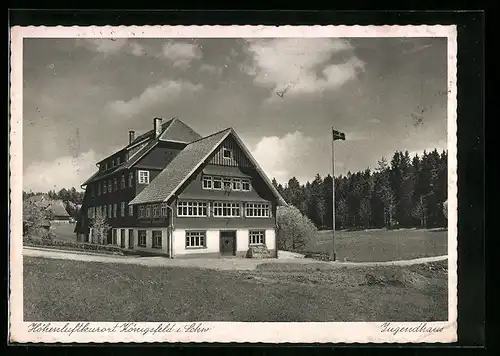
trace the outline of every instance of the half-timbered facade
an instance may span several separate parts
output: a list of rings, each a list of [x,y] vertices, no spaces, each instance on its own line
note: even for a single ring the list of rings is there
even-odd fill
[[[92,241],[97,214],[104,216],[111,228],[107,235],[106,243],[117,245],[127,249],[159,253],[170,257],[223,256],[246,256],[251,248],[262,247],[272,256],[277,256],[275,231],[277,206],[285,203],[236,133],[230,128],[205,137],[201,136],[180,120],[172,119],[164,123],[156,117],[152,130],[136,138],[133,130],[129,134],[129,144],[123,149],[97,163],[98,171],[82,185],[86,191],[81,213],[75,231],[81,241]]]

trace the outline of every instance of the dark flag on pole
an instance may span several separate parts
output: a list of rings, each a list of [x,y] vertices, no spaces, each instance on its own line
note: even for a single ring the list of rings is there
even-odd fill
[[[340,132],[335,130],[333,130],[333,138],[334,142],[336,140],[345,140],[345,133]]]

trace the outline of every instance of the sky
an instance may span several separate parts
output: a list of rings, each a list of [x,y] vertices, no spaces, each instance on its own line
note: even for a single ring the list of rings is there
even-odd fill
[[[77,188],[97,170],[94,163],[128,144],[128,130],[135,130],[137,135],[153,128],[153,117],[171,118],[177,117],[204,136],[232,126],[269,177],[283,184],[295,176],[303,184],[318,173],[323,176],[331,172],[331,127],[346,134],[346,140],[335,142],[335,176],[375,167],[382,156],[390,159],[395,150],[409,151],[411,155],[436,148],[440,151],[447,148],[447,38],[288,38],[108,39],[43,39],[27,38],[23,45],[23,190],[43,191],[73,187]]]

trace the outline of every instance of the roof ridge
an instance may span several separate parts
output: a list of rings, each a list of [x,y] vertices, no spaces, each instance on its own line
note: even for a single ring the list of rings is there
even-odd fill
[[[207,136],[201,137],[201,138],[194,141],[193,141],[186,146],[188,146],[194,143],[198,142],[202,140],[207,139],[223,132],[226,131],[230,130],[233,131],[233,128],[231,127],[224,129],[217,132],[209,135]]]

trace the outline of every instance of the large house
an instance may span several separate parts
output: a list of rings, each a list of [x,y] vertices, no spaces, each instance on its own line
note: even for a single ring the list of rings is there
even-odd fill
[[[135,131],[129,131],[128,145],[97,163],[98,171],[81,186],[86,189],[83,204],[75,229],[79,240],[90,242],[97,214],[107,217],[107,222],[111,228],[107,235],[107,243],[130,249],[166,255],[172,258],[203,256],[245,256],[256,248],[264,248],[272,258],[277,256],[275,231],[277,206],[286,204],[283,199],[233,129],[231,128],[203,137],[176,117],[165,122],[156,117],[153,121],[153,129],[135,138]]]

